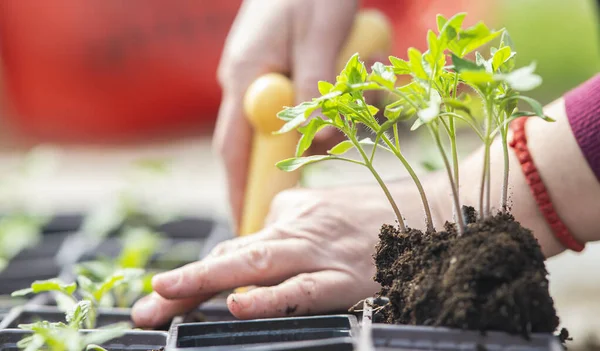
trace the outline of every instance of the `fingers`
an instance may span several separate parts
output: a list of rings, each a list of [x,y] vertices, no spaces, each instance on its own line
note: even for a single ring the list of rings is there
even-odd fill
[[[211,298],[213,295],[201,295],[193,298],[178,300],[166,300],[154,292],[138,301],[132,308],[132,318],[136,326],[142,328],[149,328],[159,326],[169,322],[174,317],[193,309],[205,301]]]
[[[224,97],[219,112],[213,138],[213,147],[223,161],[227,178],[228,193],[233,219],[235,232],[237,232],[243,206],[243,199],[245,190],[249,157],[247,150],[251,150],[251,128],[242,111],[242,98],[241,93],[237,94],[231,93],[224,93]]]
[[[365,296],[360,296],[361,290],[354,279],[349,275],[342,272],[332,270],[301,274],[285,281],[275,287],[260,287],[247,292],[230,295],[227,300],[228,307],[233,315],[240,319],[271,318],[284,316],[320,313],[346,309]]]
[[[153,280],[153,289],[163,297],[169,299],[179,299],[188,298],[203,294],[208,294],[249,285],[261,285],[281,281],[301,272],[308,272],[318,269],[319,261],[314,259],[310,253],[315,251],[311,246],[310,242],[300,239],[291,238],[283,240],[266,241],[254,243],[235,251],[219,256],[213,256],[201,261],[190,264],[172,271],[156,275]]]

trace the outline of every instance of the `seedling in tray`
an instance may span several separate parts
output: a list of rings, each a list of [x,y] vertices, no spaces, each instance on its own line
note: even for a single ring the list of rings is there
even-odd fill
[[[83,300],[74,305],[66,314],[66,323],[60,322],[56,322],[40,321],[35,323],[19,325],[20,329],[32,331],[32,334],[24,337],[17,343],[17,347],[29,351],[33,351],[42,349],[59,351],[70,350],[74,351],[83,350],[90,350],[107,351],[98,345],[117,337],[121,336],[130,328],[128,323],[120,323],[96,330],[91,333],[81,333],[81,328],[92,315],[93,307],[91,301],[87,300]]]
[[[496,330],[527,335],[532,332],[554,332],[559,322],[549,293],[543,254],[531,231],[521,226],[511,215],[507,206],[509,161],[507,141],[509,123],[516,118],[536,116],[549,121],[538,102],[521,94],[541,84],[541,78],[534,73],[535,64],[515,69],[516,52],[506,30],[490,30],[482,21],[469,28],[463,28],[464,12],[447,19],[440,15],[437,19],[437,31],[430,30],[427,34],[428,51],[422,52],[414,48],[408,49],[408,60],[390,56],[388,65],[377,61],[369,72],[357,54],[352,56],[334,83],[320,81],[318,85],[321,96],[293,107],[287,107],[277,115],[286,122],[278,134],[298,130],[302,135],[297,146],[296,157],[280,161],[277,166],[284,171],[293,171],[305,165],[326,160],[340,160],[364,166],[371,172],[382,189],[397,217],[398,227],[383,224],[375,256],[377,271],[375,278],[382,286],[380,295],[388,297],[390,302],[380,311],[386,323],[442,326],[475,330]],[[422,183],[401,151],[396,123],[415,118],[412,130],[425,127],[439,151],[452,195],[453,221],[442,230],[435,230],[426,193]],[[378,149],[394,154],[408,172],[420,194],[425,215],[425,232],[406,226],[399,204],[372,164]],[[456,128],[457,121],[466,122],[483,144],[483,163],[477,216],[473,207],[463,207],[459,190],[459,169]],[[318,131],[327,126],[336,128],[348,138],[332,148],[327,155],[302,157]],[[364,92],[372,90],[391,93],[397,99],[384,107],[382,124],[375,117],[379,110],[365,101]],[[505,170],[499,174],[490,174],[490,147],[500,135]],[[490,203],[490,180],[493,175],[503,178],[498,212],[493,212]],[[474,117],[465,99],[472,94],[484,105],[484,116],[480,120]],[[359,125],[373,131],[374,139],[358,139]],[[344,156],[351,149],[357,149],[360,159]],[[398,76],[405,76],[410,80],[408,84],[397,86]],[[517,109],[519,100],[529,106],[531,111]],[[450,147],[444,145],[442,138],[448,138]],[[483,51],[492,41],[497,45]]]
[[[68,311],[77,305],[85,301],[89,302],[89,306],[86,311],[85,328],[92,329],[96,327],[96,319],[98,307],[114,306],[115,296],[114,292],[117,292],[116,298],[128,291],[126,287],[129,285],[139,283],[143,277],[144,271],[140,269],[124,269],[115,272],[98,284],[94,282],[84,275],[79,275],[77,279],[77,283],[66,284],[57,279],[33,282],[30,288],[17,291],[12,294],[14,296],[22,296],[33,293],[38,293],[53,292],[57,301],[57,305],[64,311]],[[81,296],[81,301],[76,297]],[[123,290],[118,289],[125,287]]]

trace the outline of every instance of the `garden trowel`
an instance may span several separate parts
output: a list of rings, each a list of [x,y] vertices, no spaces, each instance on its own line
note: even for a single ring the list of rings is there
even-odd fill
[[[277,73],[270,73],[257,78],[247,90],[244,102],[244,112],[254,130],[245,196],[239,235],[250,235],[262,229],[273,198],[276,194],[297,184],[300,176],[299,171],[289,173],[280,170],[275,166],[277,162],[295,156],[296,145],[299,139],[299,133],[288,133],[276,136],[272,133],[280,129],[284,122],[275,116],[285,107],[296,105],[295,94],[292,81],[284,75]],[[362,59],[367,59],[378,53],[388,53],[391,48],[391,25],[383,14],[375,10],[362,10],[357,15],[352,29],[345,46],[340,53],[338,65],[338,72],[342,70],[346,62],[354,53],[358,53]]]

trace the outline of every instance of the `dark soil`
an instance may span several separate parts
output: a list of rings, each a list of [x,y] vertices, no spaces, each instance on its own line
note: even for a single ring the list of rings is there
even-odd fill
[[[377,268],[375,280],[382,285],[381,295],[389,298],[389,304],[380,309],[374,319],[385,323],[439,326],[485,331],[494,330],[527,336],[533,332],[551,333],[555,331],[559,322],[548,288],[547,272],[540,246],[529,230],[523,227],[509,214],[500,214],[481,222],[474,222],[476,217],[473,208],[466,208],[470,222],[464,234],[458,237],[454,224],[447,223],[444,231],[431,234],[424,234],[416,229],[402,234],[395,226],[383,225],[380,234],[380,240],[374,256]]]

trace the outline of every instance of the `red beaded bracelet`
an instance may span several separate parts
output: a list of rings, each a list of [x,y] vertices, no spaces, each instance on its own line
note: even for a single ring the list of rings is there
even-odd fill
[[[559,217],[555,210],[549,195],[530,154],[527,144],[527,140],[525,130],[525,125],[528,118],[524,117],[516,120],[511,123],[511,128],[513,132],[512,140],[509,142],[510,147],[514,149],[531,191],[537,203],[539,208],[553,231],[556,238],[567,248],[574,251],[579,252],[584,249],[584,245],[575,239],[566,226]]]

